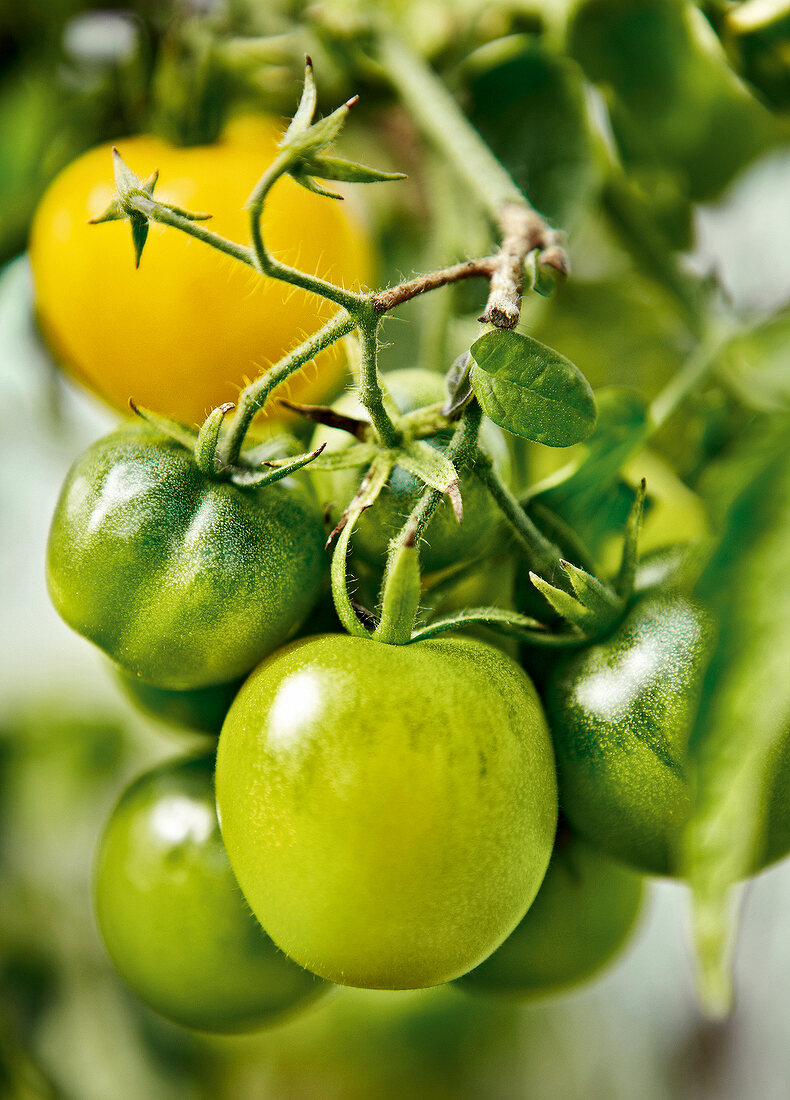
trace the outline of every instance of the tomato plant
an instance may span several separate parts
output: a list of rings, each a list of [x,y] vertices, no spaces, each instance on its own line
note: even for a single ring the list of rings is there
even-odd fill
[[[40,322],[64,367],[105,400],[124,413],[130,401],[190,424],[201,422],[213,407],[235,399],[243,383],[289,350],[295,332],[310,331],[328,318],[327,304],[307,292],[290,290],[272,278],[252,286],[249,274],[213,251],[194,247],[188,240],[161,227],[154,228],[146,257],[137,271],[130,257],[126,228],[109,224],[99,233],[87,220],[101,214],[113,197],[110,146],[102,145],[79,157],[53,181],[39,205],[31,232],[30,250]],[[275,118],[244,115],[231,123],[216,144],[179,148],[150,135],[133,136],[117,143],[127,162],[145,172],[158,169],[163,177],[155,192],[162,200],[212,215],[211,227],[238,241],[248,237],[244,202],[261,172],[275,157],[282,129]],[[366,282],[371,274],[370,244],[360,218],[287,181],[267,206],[267,234],[276,253],[310,271],[355,287]],[[291,381],[288,392],[293,400],[321,400],[334,395],[347,369],[342,349],[335,346]]]
[[[139,778],[123,795],[105,827],[97,858],[95,890],[98,921],[105,944],[116,967],[139,997],[160,1013],[188,1027],[215,1032],[240,1032],[258,1028],[317,996],[324,984],[280,953],[255,922],[238,891],[219,833],[213,790],[213,755],[169,762]]]
[[[529,679],[506,655],[478,641],[459,638],[392,647],[339,634],[293,644],[262,664],[245,683],[222,728],[217,759],[217,798],[223,837],[236,876],[255,913],[275,942],[300,964],[338,983],[383,988],[410,988],[433,985],[456,977],[483,959],[513,930],[535,895],[550,857],[556,821],[556,788],[551,746],[541,704]]]
[[[466,510],[464,522],[458,524],[448,499],[442,502],[426,531],[422,559],[425,569],[436,570],[489,550],[495,541],[500,525],[496,506],[478,479],[471,472],[462,476],[458,487]],[[401,467],[396,466],[378,498],[376,507],[360,517],[355,529],[354,550],[364,561],[374,565],[383,565],[389,542],[420,497],[421,480]],[[446,395],[442,376],[420,368],[405,368],[388,373],[385,378],[388,395],[397,413],[406,414],[423,407],[443,403]],[[313,474],[320,497],[331,505],[331,517],[335,523],[346,505],[354,496],[360,478],[354,469]],[[498,472],[507,480],[510,476],[510,457],[502,432],[489,420],[481,431],[481,442],[493,459]],[[347,439],[341,431],[320,427],[313,436],[312,447],[326,442],[328,453],[342,449]],[[333,406],[338,412],[353,416],[365,415],[364,407],[353,394],[346,394]],[[446,431],[427,437],[427,442],[438,450],[447,446],[448,436]]]
[[[435,151],[410,200],[431,213],[425,246],[457,261],[395,281],[413,237],[393,207],[386,215],[391,285],[365,291],[366,237],[338,205],[334,184],[392,182],[402,176],[333,155],[355,96],[322,117],[309,56],[300,101],[284,133],[269,120],[236,121],[214,145],[177,150],[144,136],[113,152],[114,190],[97,186],[97,152],[75,163],[45,196],[32,236],[40,321],[69,367],[119,408],[133,395],[139,422],[98,441],[72,467],[55,513],[48,551],[49,590],[62,617],[117,662],[144,708],[219,735],[215,787],[223,842],[222,874],[289,962],[339,984],[392,990],[454,982],[526,995],[559,990],[595,974],[622,947],[640,908],[642,873],[673,874],[691,883],[701,994],[713,1013],[727,1008],[728,888],[786,850],[785,744],[790,708],[778,658],[790,644],[780,586],[787,573],[782,518],[790,515],[783,430],[765,428],[787,391],[739,362],[763,343],[709,280],[696,277],[674,252],[690,242],[693,197],[707,197],[771,140],[773,123],[702,42],[685,6],[650,3],[646,25],[619,0],[588,0],[542,38],[511,34],[503,46],[481,40],[457,73],[459,100],[392,28],[372,22],[350,43],[317,12],[322,48],[337,52],[338,67],[396,97]],[[210,942],[194,947],[206,986],[185,969],[173,1002],[153,964],[185,908],[185,947],[207,890],[161,892],[162,936],[151,953],[121,915],[130,898],[131,855],[99,864],[99,911],[110,953],[133,987],[172,1016],[202,1027],[218,963]],[[522,184],[556,217],[598,226],[581,251],[593,289],[576,297],[555,293],[571,271],[566,237],[529,202]],[[381,369],[388,314],[451,283],[419,316],[419,338]],[[694,149],[695,126],[721,122],[718,87],[737,115],[737,137],[723,166]],[[592,342],[599,381],[630,383],[596,390],[569,356],[526,331],[580,333],[579,362]],[[259,416],[281,416],[287,408],[312,426],[312,450],[254,426]],[[750,476],[730,484],[726,453],[753,432],[759,444],[741,463]],[[114,818],[103,846],[132,850],[139,830]],[[661,112],[651,106],[649,28],[662,38],[655,60]],[[354,388],[327,405],[347,354]],[[614,341],[607,329],[619,302],[632,305]],[[204,821],[208,815],[210,763],[199,764]],[[575,838],[554,843],[558,804]],[[658,374],[642,360],[646,316]],[[487,110],[486,96],[508,87],[509,103]],[[112,252],[130,241],[140,270]],[[677,111],[685,87],[700,118]],[[467,630],[504,639],[499,647],[460,634]],[[459,111],[462,97],[474,105],[477,129]],[[590,81],[608,88],[591,113]],[[230,35],[218,55],[247,48]],[[198,1016],[183,1009],[192,983]],[[591,331],[579,302],[601,319]]]
[[[47,553],[47,574],[52,599],[63,618],[135,676],[160,688],[190,689],[228,682],[244,673],[297,629],[319,596],[324,574],[322,520],[310,489],[289,479],[249,491],[204,475],[183,445],[147,425],[129,424],[96,443],[72,466],[55,513]]]

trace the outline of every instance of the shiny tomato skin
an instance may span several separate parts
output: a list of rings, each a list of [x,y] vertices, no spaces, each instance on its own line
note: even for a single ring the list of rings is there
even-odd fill
[[[99,848],[96,867],[95,892],[98,923],[111,960],[134,992],[154,1010],[182,1025],[198,1030],[233,1033],[257,1029],[310,1002],[326,986],[278,951],[249,912],[232,873],[219,833],[213,790],[213,755],[169,762],[140,777],[124,794],[107,823]]]
[[[417,988],[448,982],[483,960],[510,933],[529,907],[546,870],[556,826],[556,782],[551,744],[538,696],[528,678],[508,656],[479,641],[455,636],[395,647],[346,635],[324,635],[291,644],[260,665],[242,687],[222,728],[217,757],[217,799],[223,836],[234,871],[247,900],[272,939],[300,964],[339,983],[370,988]]]

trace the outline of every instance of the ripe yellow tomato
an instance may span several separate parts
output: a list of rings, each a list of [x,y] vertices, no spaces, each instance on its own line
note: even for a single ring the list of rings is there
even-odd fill
[[[219,403],[235,400],[246,381],[254,378],[329,319],[335,307],[318,297],[254,273],[249,267],[174,229],[152,224],[139,269],[135,269],[129,225],[124,221],[88,225],[88,219],[103,212],[114,197],[111,146],[92,149],[72,163],[54,180],[39,205],[32,228],[30,248],[40,323],[63,366],[113,406],[125,412],[130,397],[139,405],[190,424],[198,423]],[[214,145],[179,148],[151,136],[136,136],[115,143],[128,166],[142,178],[160,169],[154,197],[192,211],[211,213],[210,229],[243,244],[249,242],[248,215],[243,206],[258,178],[274,158],[283,128],[273,117],[257,116],[236,119]],[[275,185],[264,208],[264,235],[271,252],[283,261],[355,290],[367,282],[371,270],[367,233],[347,204],[312,194],[286,177]],[[342,345],[335,345],[289,382],[288,391],[294,401],[324,401],[336,393],[346,368]]]

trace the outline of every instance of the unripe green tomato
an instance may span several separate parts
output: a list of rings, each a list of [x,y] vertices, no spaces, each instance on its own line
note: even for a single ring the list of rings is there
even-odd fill
[[[97,917],[106,948],[117,970],[136,994],[157,1012],[187,1027],[214,1032],[243,1032],[261,1027],[285,1013],[308,1003],[323,989],[323,983],[279,952],[248,910],[231,870],[218,828],[212,778],[213,755],[170,762],[142,776],[125,792],[108,822],[98,852],[95,887]]]
[[[59,613],[72,628],[102,648],[114,661],[136,677],[161,688],[183,690],[230,682],[248,672],[259,660],[294,634],[320,595],[326,570],[322,513],[307,481],[288,478],[260,489],[242,489],[202,474],[187,449],[148,425],[133,421],[95,443],[76,460],[66,479],[53,517],[47,552],[47,575],[51,599]]]
[[[634,928],[642,906],[644,891],[643,879],[602,855],[583,841],[561,831],[545,879],[530,909],[513,933],[490,957],[458,982],[469,991],[528,998],[556,993],[589,979],[610,963],[625,944]]]
[[[509,657],[478,640],[456,637],[393,646],[346,635],[326,635],[291,644],[258,666],[236,697],[221,733],[217,761],[217,800],[223,836],[236,877],[255,914],[274,941],[300,964],[340,984],[389,989],[426,987],[452,980],[481,962],[511,933],[533,900],[549,862],[556,823],[556,781],[551,744],[540,701],[529,679]]]
[[[474,474],[468,472],[461,475],[459,484],[464,510],[463,523],[458,525],[449,500],[443,500],[427,529],[420,550],[422,566],[427,571],[438,570],[486,552],[493,544],[502,527],[499,511],[486,489]],[[354,554],[373,565],[383,566],[389,541],[401,528],[425,487],[419,480],[402,468],[396,466],[373,507],[360,517],[355,526],[352,542]],[[384,383],[390,397],[390,412],[402,414],[446,400],[444,376],[422,368],[407,368],[386,373]],[[359,469],[336,471],[315,471],[313,478],[321,501],[329,506],[333,524],[358,490],[361,477]],[[499,474],[507,481],[510,477],[510,455],[502,432],[491,421],[483,420],[479,443],[491,458]],[[310,447],[326,443],[328,453],[347,446],[351,437],[340,430],[318,426]],[[348,393],[335,403],[334,408],[348,415],[366,417],[366,411],[354,394]],[[444,432],[424,440],[438,449],[446,446],[450,435]]]
[[[556,751],[562,810],[573,828],[601,850],[643,871],[664,874],[676,871],[676,849],[692,805],[686,767],[688,742],[711,646],[711,622],[700,606],[680,595],[649,595],[635,606],[611,637],[576,654],[560,665],[548,686],[547,707]]]
[[[118,680],[127,696],[139,710],[168,726],[209,735],[218,735],[232,701],[238,691],[242,681],[236,680],[231,683],[180,691],[157,687],[140,680],[117,667]]]

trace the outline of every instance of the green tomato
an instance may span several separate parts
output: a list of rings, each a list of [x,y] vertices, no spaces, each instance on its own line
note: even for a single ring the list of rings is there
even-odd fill
[[[231,870],[218,827],[212,780],[213,756],[172,761],[142,776],[125,792],[108,822],[99,848],[95,887],[98,922],[108,952],[117,970],[136,994],[157,1012],[185,1026],[205,1031],[238,1032],[253,1030],[314,999],[324,984],[279,952],[249,912]]]
[[[458,525],[449,500],[443,500],[427,529],[420,548],[423,567],[428,571],[438,570],[486,552],[492,547],[501,529],[500,514],[489,493],[472,472],[461,475],[459,486],[464,506],[463,523]],[[401,528],[424,488],[420,481],[401,467],[396,466],[374,506],[363,514],[356,524],[353,539],[353,553],[372,565],[383,566],[389,541]],[[392,414],[402,414],[446,400],[444,376],[422,368],[408,368],[387,373],[383,379],[390,398],[388,404]],[[360,470],[347,470],[313,473],[313,479],[321,500],[329,506],[333,524],[357,491],[360,481]],[[481,446],[490,456],[499,474],[507,481],[510,477],[510,455],[502,432],[490,421],[484,420],[480,435]],[[342,431],[321,426],[314,433],[311,448],[326,442],[328,452],[336,451],[348,445],[350,437]],[[348,393],[333,406],[347,415],[366,416],[365,410],[354,394]],[[449,434],[443,432],[425,439],[431,446],[441,450],[447,445]]]
[[[218,735],[230,705],[238,691],[242,681],[237,680],[230,683],[180,691],[156,687],[138,679],[118,667],[118,680],[126,694],[139,710],[168,726],[209,735]]]
[[[303,484],[289,478],[257,490],[244,490],[202,475],[186,448],[146,425],[131,423],[100,440],[79,457],[68,474],[52,521],[47,558],[48,587],[55,607],[70,626],[96,644],[129,673],[155,686],[177,690],[200,688],[237,679],[294,633],[320,595],[326,566],[322,517],[314,497]]]
[[[634,607],[611,637],[578,653],[559,666],[548,687],[547,707],[554,737],[562,810],[574,829],[594,845],[642,871],[664,874],[676,871],[676,847],[692,806],[685,758],[704,673],[710,654],[712,627],[708,616],[698,605],[681,595],[649,595]]]
[[[217,799],[223,836],[234,871],[249,904],[274,942],[302,965],[338,983],[371,988],[419,988],[450,981],[482,961],[510,934],[534,899],[550,858],[556,823],[556,780],[551,743],[538,695],[522,670],[505,654],[477,640],[455,637],[395,646],[346,635],[326,635],[292,644],[267,660],[248,679],[231,707],[220,737],[217,761]]]
[[[644,891],[643,880],[617,863],[608,859],[579,839],[561,831],[546,876],[534,902],[514,932],[489,958],[458,982],[470,991],[517,997],[536,997],[559,992],[593,977],[621,951],[634,928],[642,906]]]

